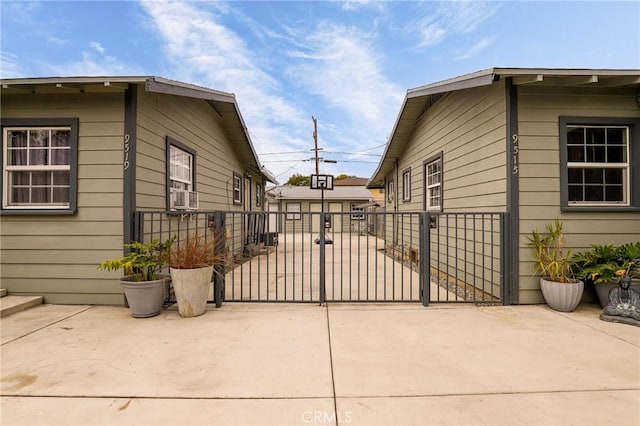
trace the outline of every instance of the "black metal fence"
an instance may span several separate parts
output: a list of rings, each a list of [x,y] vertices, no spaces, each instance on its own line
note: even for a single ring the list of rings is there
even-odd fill
[[[329,302],[419,302],[424,304],[444,302],[500,303],[503,299],[505,268],[504,243],[506,222],[504,213],[443,213],[411,212],[396,213],[374,212],[196,212],[185,214],[155,211],[136,212],[136,239],[142,241],[175,237],[179,242],[194,233],[224,239],[225,261],[217,266],[209,301],[220,307],[223,301],[324,303]],[[170,292],[168,302],[173,300]]]

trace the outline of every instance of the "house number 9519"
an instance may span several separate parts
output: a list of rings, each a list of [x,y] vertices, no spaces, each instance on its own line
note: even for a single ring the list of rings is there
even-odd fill
[[[511,138],[512,138],[512,165],[513,163],[512,170],[512,174],[515,174],[514,175],[519,173],[519,164],[518,160],[519,156],[519,145],[518,136],[517,134],[513,134]]]
[[[126,170],[128,169],[130,165],[129,159],[130,143],[130,135],[125,133],[124,138],[124,161],[123,166],[125,171]]]

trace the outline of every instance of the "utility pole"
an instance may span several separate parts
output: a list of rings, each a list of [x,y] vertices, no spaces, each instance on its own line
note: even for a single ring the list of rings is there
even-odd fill
[[[317,176],[319,173],[319,159],[318,155],[319,147],[318,149],[317,130],[317,120],[316,118],[312,116],[312,118],[314,125],[314,133],[313,131],[315,157],[315,172]]]

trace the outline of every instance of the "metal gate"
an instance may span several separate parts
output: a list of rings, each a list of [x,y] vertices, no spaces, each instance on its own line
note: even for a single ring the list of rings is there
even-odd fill
[[[425,305],[436,302],[500,303],[503,299],[505,268],[505,213],[346,212],[217,212],[178,214],[174,212],[136,212],[137,240],[165,239],[174,236],[181,240],[194,233],[215,235],[225,240],[226,262],[218,266],[209,300],[219,306],[224,302],[286,302],[313,303],[336,302],[413,302]],[[173,297],[169,291],[168,302]]]

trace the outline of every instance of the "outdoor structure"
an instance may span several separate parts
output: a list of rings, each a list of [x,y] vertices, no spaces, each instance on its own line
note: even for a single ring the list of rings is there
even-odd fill
[[[287,213],[276,220],[277,215],[270,215],[269,232],[278,232],[282,230],[288,232],[309,232],[316,233],[320,231],[321,190],[313,190],[308,187],[284,185],[270,188],[266,192],[266,196],[269,212],[283,212]],[[331,227],[326,230],[330,233],[337,232],[366,232],[367,227],[364,215],[365,205],[372,200],[372,196],[365,186],[339,186],[335,185],[333,190],[324,191],[324,212],[337,213],[331,216]],[[306,216],[299,214],[309,212],[318,214]],[[312,218],[306,222],[303,217]]]
[[[509,304],[543,302],[538,279],[532,275],[531,249],[527,247],[527,238],[534,229],[543,230],[545,224],[557,218],[564,222],[569,247],[578,250],[593,244],[620,244],[640,239],[640,70],[550,69],[493,68],[408,90],[380,163],[368,183],[368,188],[386,188],[386,212],[427,211],[438,238],[431,240],[431,265],[438,265],[433,256],[434,249],[468,277],[475,273],[466,269],[466,259],[476,256],[477,248],[451,244],[451,236],[474,234],[479,227],[491,227],[491,233],[500,232],[503,246],[494,256],[503,256],[504,278],[503,302]],[[466,212],[504,212],[504,223],[483,220],[468,225]]]
[[[190,213],[197,211],[263,211],[265,182],[275,180],[259,163],[234,95],[157,77],[70,77],[64,78],[1,79],[2,111],[2,200],[0,234],[2,239],[1,266],[2,287],[17,295],[43,295],[47,303],[123,304],[124,300],[117,273],[98,272],[95,267],[104,259],[122,256],[123,243],[132,241],[146,224],[137,223],[138,212],[145,210],[165,212],[162,221],[189,227]]]

